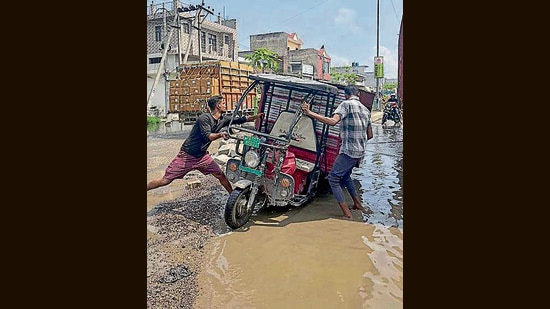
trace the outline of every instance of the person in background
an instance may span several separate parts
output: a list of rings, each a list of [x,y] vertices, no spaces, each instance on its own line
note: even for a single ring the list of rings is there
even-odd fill
[[[370,111],[359,100],[357,87],[353,85],[348,85],[344,90],[346,100],[341,102],[334,112],[331,118],[320,115],[310,110],[307,103],[302,104],[302,109],[305,115],[328,125],[334,126],[340,122],[340,136],[342,143],[332,168],[328,176],[329,184],[336,200],[343,213],[344,218],[351,219],[352,215],[350,209],[346,204],[342,187],[346,187],[355,204],[350,208],[360,210],[364,213],[366,212],[359,197],[350,175],[354,167],[359,165],[365,153],[367,142],[367,127],[370,122]]]
[[[147,183],[147,191],[170,184],[174,179],[181,179],[192,170],[197,170],[206,175],[211,174],[218,179],[222,186],[230,193],[232,192],[232,186],[219,166],[213,159],[207,151],[212,141],[216,140],[222,137],[227,138],[229,133],[220,131],[229,125],[230,120],[230,116],[223,116],[227,109],[225,99],[220,95],[209,98],[207,102],[210,111],[202,114],[198,117],[192,128],[190,133],[183,143],[179,152],[166,169],[164,174],[161,178],[155,179]],[[264,113],[260,113],[250,116],[243,116],[233,120],[233,124],[240,124],[256,120],[264,117]]]
[[[390,104],[390,106],[394,107],[398,105],[398,99],[397,99],[395,94],[391,94],[389,99],[387,100],[386,104]]]

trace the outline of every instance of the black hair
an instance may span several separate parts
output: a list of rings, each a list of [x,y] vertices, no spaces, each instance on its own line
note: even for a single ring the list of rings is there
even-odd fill
[[[211,111],[214,111],[215,107],[218,103],[222,101],[223,97],[221,95],[217,95],[212,97],[207,100],[208,107],[209,107]]]
[[[346,94],[348,96],[354,95],[358,95],[359,91],[357,87],[353,85],[349,85],[344,88],[345,95]]]

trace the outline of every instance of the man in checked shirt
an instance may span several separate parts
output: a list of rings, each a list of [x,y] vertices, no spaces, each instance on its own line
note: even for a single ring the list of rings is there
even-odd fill
[[[333,126],[341,122],[339,134],[342,142],[337,156],[328,177],[329,184],[334,195],[343,213],[344,218],[351,219],[352,215],[350,209],[346,204],[342,187],[346,187],[354,203],[351,209],[361,210],[364,214],[366,211],[362,205],[361,200],[350,176],[352,171],[353,167],[358,166],[364,155],[367,143],[367,127],[370,122],[370,111],[359,100],[357,87],[353,85],[347,85],[344,90],[346,100],[342,101],[333,113],[332,118],[322,116],[314,112],[309,109],[309,104],[305,103],[301,106],[305,115],[317,120],[328,125]]]

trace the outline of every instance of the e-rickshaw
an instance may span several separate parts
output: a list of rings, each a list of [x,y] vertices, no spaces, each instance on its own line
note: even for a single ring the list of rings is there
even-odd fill
[[[249,79],[254,80],[244,92],[232,112],[232,117],[228,128],[229,138],[236,140],[236,156],[226,162],[226,176],[233,185],[234,189],[226,202],[224,216],[226,224],[233,229],[239,228],[247,223],[253,213],[264,207],[293,206],[301,206],[308,202],[316,195],[320,181],[324,179],[332,167],[340,146],[339,125],[329,126],[302,114],[301,106],[303,102],[309,103],[311,111],[330,117],[340,102],[345,100],[343,87],[317,81],[273,74],[250,74]],[[253,128],[233,124],[233,118],[243,114],[241,106],[248,93],[256,87],[261,89],[261,95],[258,105],[258,112],[265,112],[265,118],[256,120]],[[370,109],[372,105],[372,94],[370,102],[362,102]]]

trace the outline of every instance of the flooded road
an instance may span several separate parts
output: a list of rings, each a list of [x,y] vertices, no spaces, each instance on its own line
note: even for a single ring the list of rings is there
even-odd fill
[[[245,228],[230,232],[225,231],[206,245],[207,259],[198,277],[201,291],[193,308],[403,308],[403,128],[390,126],[385,128],[375,122],[373,127],[374,137],[368,144],[368,150],[360,168],[355,168],[352,176],[360,193],[364,206],[369,208],[368,222],[363,222],[358,211],[352,211],[354,220],[340,220],[341,212],[332,195],[317,196],[313,201],[305,206],[283,211],[261,211],[252,218]],[[177,135],[178,145],[187,128],[183,128]],[[148,137],[159,133],[148,128]],[[352,204],[351,199],[346,195],[348,203]],[[164,132],[168,137],[173,132]]]

